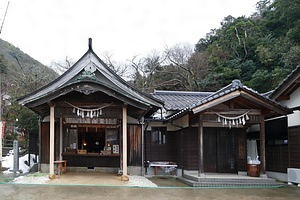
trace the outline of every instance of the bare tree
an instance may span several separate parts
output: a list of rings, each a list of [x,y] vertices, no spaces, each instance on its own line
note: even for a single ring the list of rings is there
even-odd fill
[[[170,48],[166,47],[165,52],[168,59],[169,65],[173,66],[173,69],[170,69],[169,73],[173,73],[181,83],[183,89],[191,91],[192,90],[200,90],[199,81],[203,76],[206,68],[206,56],[203,54],[194,52],[192,45],[185,43],[174,45],[174,46]]]
[[[73,59],[69,58],[68,57],[67,55],[64,61],[54,61],[52,62],[50,67],[59,74],[63,74],[66,71],[71,67],[72,67],[75,62]]]
[[[131,77],[130,66],[126,64],[119,62],[117,62],[112,59],[113,55],[107,52],[105,52],[103,56],[104,56],[105,60],[104,61],[108,67],[112,70],[118,75],[126,80],[130,78],[128,77]]]
[[[155,75],[161,68],[163,63],[165,62],[166,58],[165,56],[160,54],[160,52],[156,51],[152,51],[145,57],[140,58],[137,56],[133,56],[133,57],[130,61],[131,66],[134,70],[133,76],[132,78],[135,86],[146,92],[150,92],[157,87],[156,86]]]

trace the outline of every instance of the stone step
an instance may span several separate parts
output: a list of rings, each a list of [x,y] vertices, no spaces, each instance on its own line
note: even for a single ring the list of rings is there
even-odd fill
[[[248,183],[276,183],[276,181],[275,179],[265,178],[248,178],[242,177],[244,178],[232,177],[224,177],[220,178],[210,177],[199,177],[187,175],[184,175],[184,178],[192,180],[196,182],[226,182],[243,183],[247,182]]]
[[[269,181],[250,181],[247,179],[242,180],[239,182],[238,182],[235,180],[231,179],[223,180],[222,178],[218,179],[214,178],[214,180],[210,179],[209,179],[206,181],[203,180],[200,182],[189,179],[188,178],[178,177],[177,179],[181,182],[193,187],[281,187],[286,186],[282,183],[278,183],[272,179]]]

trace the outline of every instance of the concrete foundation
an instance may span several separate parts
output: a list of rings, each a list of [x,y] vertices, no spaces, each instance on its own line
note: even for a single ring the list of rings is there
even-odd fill
[[[280,181],[287,182],[288,182],[288,180],[287,173],[272,172],[268,171],[266,173],[269,178],[272,178]]]
[[[130,175],[142,175],[142,167],[140,166],[128,166],[127,168],[129,176]]]

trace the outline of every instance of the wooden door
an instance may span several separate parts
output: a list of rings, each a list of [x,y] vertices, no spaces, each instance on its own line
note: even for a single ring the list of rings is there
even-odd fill
[[[237,172],[237,158],[236,154],[237,150],[236,138],[234,132],[230,130],[219,130],[217,134],[217,172],[222,173],[233,173]]]
[[[204,142],[203,146],[204,156],[204,172],[217,172],[217,134],[216,129],[204,129],[204,133],[203,138]]]

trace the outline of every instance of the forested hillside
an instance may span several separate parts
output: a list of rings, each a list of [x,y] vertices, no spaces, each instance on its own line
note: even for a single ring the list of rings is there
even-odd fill
[[[2,99],[1,106],[1,120],[6,122],[6,135],[14,132],[12,125],[18,126],[18,129],[21,130],[25,128],[30,131],[37,129],[37,116],[27,109],[17,104],[16,101],[17,98],[35,90],[39,88],[53,80],[58,76],[56,72],[46,66],[35,60],[28,55],[23,52],[18,48],[5,41],[0,39],[0,61],[1,83],[1,95]]]
[[[181,90],[202,91],[214,91],[228,84],[234,79],[240,79],[246,85],[260,92],[265,92],[274,89],[300,62],[300,0],[262,0],[257,3],[257,10],[252,16],[248,17],[243,16],[236,18],[229,16],[225,17],[221,23],[221,27],[213,29],[207,34],[205,38],[201,38],[195,46],[195,51],[193,52],[184,45],[174,47],[167,49],[163,54],[159,54],[145,58],[141,67],[141,62],[137,62],[133,63],[135,73],[133,81],[136,86],[146,91],[151,91],[155,89]]]
[[[35,60],[28,55],[9,43],[1,39],[0,40],[0,61],[2,85],[2,91],[13,97],[23,95],[36,89],[51,81],[58,76],[56,72],[50,68],[41,64],[41,63]]]
[[[187,44],[180,44],[165,48],[164,52],[152,51],[148,56],[140,58],[136,56],[131,59],[128,65],[124,66],[122,71],[108,59],[107,64],[119,74],[126,73],[127,79],[135,86],[146,92],[151,92],[155,89],[164,90],[207,91],[215,91],[228,84],[234,79],[240,79],[242,83],[260,92],[266,92],[273,89],[294,69],[300,64],[300,0],[262,0],[257,3],[257,10],[250,17],[242,16],[235,18],[231,16],[225,17],[219,28],[212,27],[211,31],[204,38],[200,38],[194,47]],[[33,123],[27,120],[37,121],[35,116],[23,107],[16,104],[15,99],[36,89],[51,81],[58,76],[53,70],[43,65],[12,45],[0,39],[1,96],[7,98],[2,104],[2,120],[9,121],[13,124],[15,119],[19,118],[18,124],[19,129],[25,128],[29,130],[28,125]],[[36,123],[32,130],[37,128]],[[196,27],[202,24],[195,24]]]

